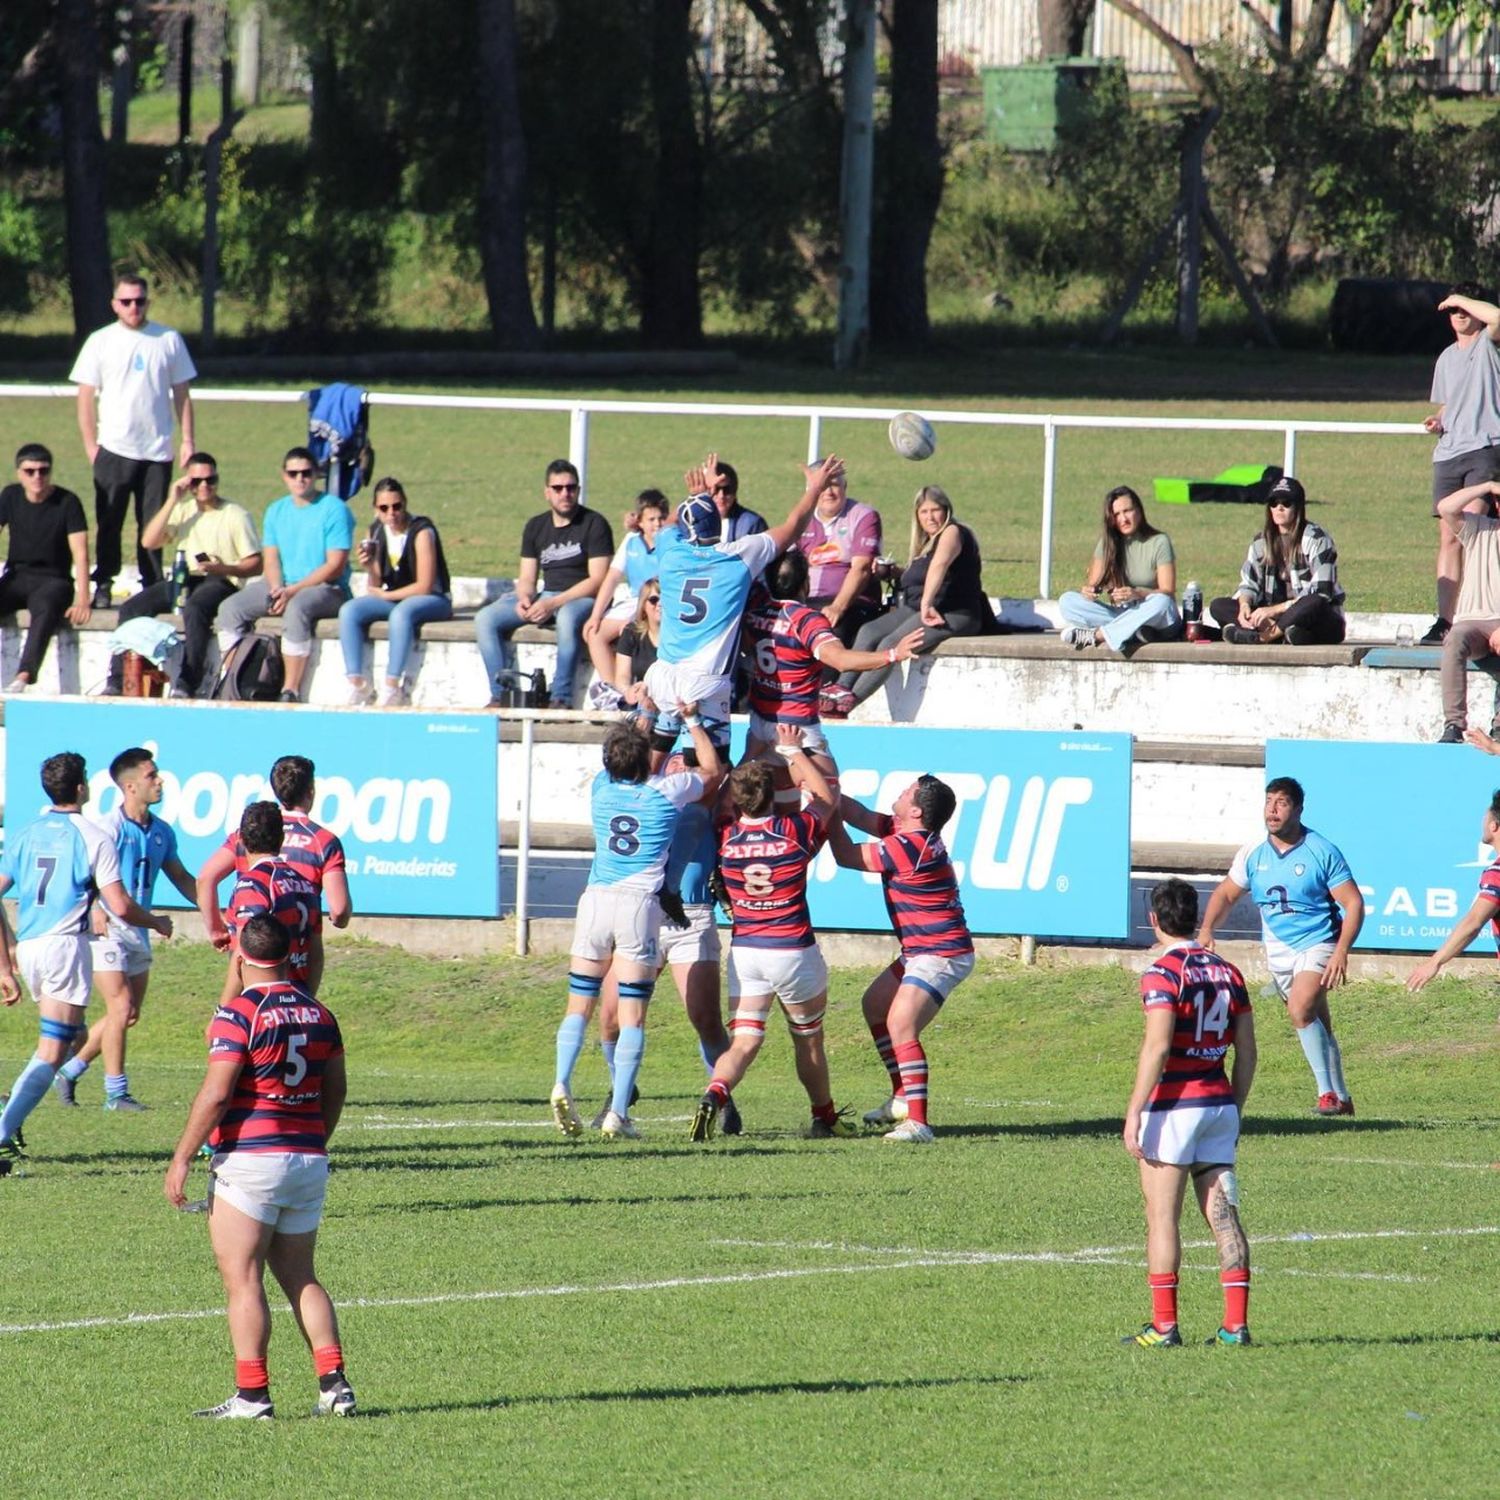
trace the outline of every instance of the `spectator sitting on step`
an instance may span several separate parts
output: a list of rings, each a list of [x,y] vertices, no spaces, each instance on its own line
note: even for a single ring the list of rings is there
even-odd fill
[[[997,628],[993,611],[982,586],[980,547],[972,530],[955,519],[953,504],[945,491],[936,486],[923,486],[915,495],[910,545],[911,557],[899,580],[897,603],[886,613],[867,623],[855,638],[854,651],[887,651],[890,663],[875,670],[841,673],[837,684],[851,693],[856,704],[864,701],[882,686],[895,668],[894,650],[917,624],[925,628],[918,654],[930,653],[939,643],[954,637],[993,633]]]
[[[1500,519],[1494,515],[1494,500],[1500,496],[1500,481],[1488,480],[1455,491],[1438,502],[1439,522],[1456,533],[1461,551],[1462,573],[1453,619],[1442,648],[1441,679],[1444,725],[1439,742],[1449,744],[1463,743],[1467,721],[1467,668],[1470,660],[1500,678],[1500,584]],[[1496,735],[1499,723],[1491,725],[1491,736]],[[1496,708],[1500,711],[1500,689]]]
[[[576,664],[583,626],[587,622],[615,550],[610,526],[603,516],[581,504],[579,472],[569,460],[557,459],[548,464],[544,483],[548,509],[530,519],[523,530],[519,571],[514,590],[482,608],[475,617],[476,636],[490,686],[489,707],[499,707],[498,687],[501,675],[515,669],[515,655],[510,636],[523,625],[557,626],[557,659],[549,706],[555,709],[571,709]]]
[[[707,476],[715,505],[721,515],[721,541],[734,541],[746,536],[767,531],[767,523],[761,515],[740,504],[738,497],[738,474],[733,466],[721,460],[717,462],[714,473]]]
[[[809,576],[807,604],[823,613],[842,646],[849,648],[860,630],[883,611],[881,591],[873,569],[882,547],[882,520],[877,510],[848,496],[846,477],[841,475],[824,489],[797,542],[798,548],[807,559]],[[809,474],[817,464],[805,468]]]
[[[1102,531],[1082,590],[1063,593],[1058,606],[1065,624],[1061,639],[1078,649],[1102,644],[1117,652],[1146,641],[1175,639],[1182,634],[1182,624],[1175,602],[1176,579],[1175,556],[1170,538],[1147,522],[1140,496],[1129,486],[1120,485],[1105,496]]]
[[[621,704],[638,705],[645,697],[644,680],[646,673],[657,658],[660,641],[661,597],[659,580],[652,579],[642,587],[634,619],[622,631],[615,644],[613,685],[618,692]]]
[[[406,669],[420,625],[452,619],[451,582],[438,530],[430,517],[412,515],[406,493],[398,478],[386,477],[377,482],[372,499],[376,517],[356,553],[367,574],[367,592],[346,601],[339,610],[339,629],[352,705],[368,705],[376,696],[363,667],[363,651],[372,622],[389,621],[385,687],[380,700],[381,706],[400,706],[410,702]]]
[[[206,669],[216,613],[222,604],[236,593],[244,580],[260,575],[263,565],[260,540],[254,520],[243,507],[220,496],[218,464],[212,455],[202,451],[191,454],[182,476],[175,481],[165,504],[151,517],[140,534],[140,545],[150,552],[165,549],[172,558],[179,549],[187,554],[189,595],[181,610],[185,640],[181,671],[175,692],[194,697],[209,690]],[[176,587],[169,568],[168,575],[142,589],[120,606],[119,621],[177,612]],[[123,682],[123,654],[116,654],[111,660],[105,693],[118,696]]]
[[[1266,502],[1264,530],[1252,540],[1234,595],[1213,600],[1208,609],[1211,616],[1222,628],[1224,641],[1232,644],[1285,643],[1292,645],[1338,644],[1345,639],[1344,592],[1337,579],[1337,552],[1330,533],[1305,517],[1306,497],[1301,482],[1286,476],[1273,483]]]
[[[16,454],[17,483],[0,489],[0,526],[9,530],[8,560],[0,580],[0,614],[26,609],[31,617],[17,672],[5,688],[6,693],[23,692],[36,681],[43,659],[57,627],[65,619],[76,627],[88,622],[91,612],[88,578],[89,563],[87,523],[79,496],[52,483],[53,459],[51,452],[40,443],[27,443]]]
[[[656,579],[655,537],[668,516],[668,502],[661,490],[649,489],[642,491],[629,515],[635,522],[616,551],[593,605],[593,610],[582,634],[599,680],[589,690],[589,706],[604,709],[617,708],[621,702],[614,689],[617,672],[616,641],[639,615],[638,602],[646,584]],[[625,591],[617,600],[616,596],[623,582]]]

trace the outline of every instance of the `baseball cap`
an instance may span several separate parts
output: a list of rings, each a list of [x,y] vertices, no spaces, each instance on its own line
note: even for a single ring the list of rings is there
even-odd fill
[[[1305,489],[1299,481],[1289,476],[1284,476],[1274,481],[1267,494],[1266,503],[1270,505],[1279,503],[1288,504],[1300,509],[1305,509],[1306,501]]]

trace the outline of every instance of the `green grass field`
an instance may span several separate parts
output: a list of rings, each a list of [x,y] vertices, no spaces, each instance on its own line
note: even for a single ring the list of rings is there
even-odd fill
[[[1335,1000],[1358,1119],[1311,1120],[1311,1080],[1276,1006],[1260,1004],[1262,1066],[1240,1159],[1244,1216],[1254,1245],[1253,1350],[1130,1351],[1115,1341],[1148,1315],[1137,1183],[1117,1135],[1140,1029],[1134,980],[1116,969],[1058,972],[985,964],[930,1033],[937,1146],[904,1152],[876,1140],[808,1143],[785,1035],[775,1034],[739,1094],[748,1129],[740,1141],[690,1147],[685,1119],[703,1082],[689,1030],[669,992],[653,1012],[638,1143],[565,1142],[546,1123],[561,960],[435,962],[360,945],[338,947],[324,991],[347,1032],[351,1091],[320,1249],[364,1415],[349,1423],[308,1421],[315,1381],[289,1316],[278,1311],[271,1353],[276,1424],[195,1425],[186,1414],[227,1394],[232,1371],[204,1217],[171,1212],[159,1177],[201,1072],[201,1028],[218,965],[203,946],[164,950],[132,1053],[132,1085],[153,1107],[140,1117],[104,1116],[92,1073],[74,1113],[47,1099],[32,1118],[30,1175],[0,1183],[0,1475],[12,1493],[82,1496],[324,1495],[931,1496],[1492,1495],[1500,1411],[1500,1325],[1495,1306],[1495,1002],[1490,986],[1442,981],[1415,1003],[1393,986],[1358,985]],[[863,1110],[885,1096],[884,1077],[858,1025],[859,973],[838,973],[829,1020],[838,1097]],[[1183,1273],[1182,1324],[1195,1343],[1217,1326],[1219,1286],[1199,1225]],[[35,1019],[27,1006],[0,1018],[6,1077],[32,1046]],[[580,1102],[594,1109],[604,1073],[596,1053],[579,1065]]]
[[[452,393],[672,401],[758,401],[1095,414],[1417,422],[1425,415],[1430,363],[1228,351],[1146,350],[1107,355],[1002,350],[883,366],[862,377],[841,380],[806,366],[750,364],[743,375],[683,388],[636,381],[610,387],[451,387]],[[542,470],[569,447],[567,413],[500,413],[376,408],[371,419],[378,472],[400,476],[418,508],[438,519],[450,563],[458,573],[510,576],[524,519],[542,508]],[[1145,496],[1151,520],[1174,537],[1181,583],[1196,577],[1210,597],[1231,587],[1262,512],[1246,506],[1160,507],[1150,501],[1153,476],[1205,477],[1234,462],[1281,462],[1281,435],[1131,431],[1060,433],[1053,593],[1082,583],[1108,487],[1129,482]],[[880,508],[887,524],[887,550],[904,556],[915,487],[941,484],[980,537],[990,592],[1029,598],[1038,588],[1042,438],[1040,429],[940,427],[938,453],[923,465],[893,455],[880,422],[825,422],[824,445],[849,459],[852,493]],[[1335,535],[1350,609],[1430,609],[1436,525],[1430,519],[1431,440],[1418,436],[1315,436],[1300,439],[1298,469],[1315,504],[1309,513]],[[630,498],[648,484],[676,495],[684,468],[715,446],[740,469],[743,501],[776,519],[800,492],[807,423],[793,419],[600,415],[591,422],[590,500],[616,524]],[[260,514],[278,493],[280,454],[306,436],[304,408],[200,402],[197,437],[219,459],[226,494]],[[14,438],[43,440],[59,457],[58,482],[90,494],[70,400],[0,399],[0,427]],[[310,366],[308,384],[338,376],[336,359]],[[393,380],[383,389],[433,389]],[[61,381],[66,366],[34,375]]]

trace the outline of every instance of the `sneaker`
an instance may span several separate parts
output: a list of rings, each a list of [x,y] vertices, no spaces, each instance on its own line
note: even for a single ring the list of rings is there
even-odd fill
[[[603,1124],[612,1107],[610,1100],[606,1099],[589,1123],[589,1129],[595,1131],[602,1129]]]
[[[24,695],[33,684],[17,676],[10,681],[4,688],[4,693],[9,696]]]
[[[700,1100],[690,1125],[689,1138],[692,1142],[702,1143],[711,1140],[716,1130],[721,1107],[719,1097],[714,1091],[706,1091]]]
[[[1431,646],[1443,644],[1451,628],[1451,622],[1445,618],[1437,617],[1419,642],[1420,645]]]
[[[857,705],[853,692],[849,688],[837,683],[825,685],[820,691],[818,699],[820,718],[839,719],[847,718]]]
[[[1236,645],[1257,645],[1262,643],[1258,630],[1233,623],[1222,627],[1222,638],[1224,642]]]
[[[621,1116],[612,1109],[606,1113],[600,1128],[600,1134],[605,1140],[627,1139],[636,1140],[641,1139],[641,1133],[633,1121],[627,1116]]]
[[[375,700],[375,694],[368,682],[350,682],[347,705],[353,707],[361,707],[371,705]]]
[[[95,610],[102,609],[108,609],[112,607],[112,585],[98,584],[93,590],[90,607]]]
[[[865,1113],[862,1118],[865,1125],[875,1127],[894,1125],[907,1119],[908,1111],[906,1100],[900,1095],[894,1094],[880,1106]]]
[[[192,1414],[198,1418],[221,1419],[245,1419],[268,1420],[274,1417],[274,1408],[270,1399],[258,1400],[247,1399],[236,1393],[227,1400],[213,1407],[196,1411]]]
[[[1182,1340],[1179,1329],[1176,1325],[1164,1332],[1157,1329],[1153,1323],[1147,1322],[1137,1333],[1122,1337],[1120,1341],[1122,1345],[1146,1348],[1173,1348],[1182,1347]]]
[[[553,1117],[558,1129],[566,1136],[575,1137],[582,1135],[583,1125],[570,1094],[565,1085],[558,1082],[551,1092],[550,1101]]]
[[[848,1139],[857,1138],[861,1132],[848,1116],[848,1110],[839,1112],[831,1123],[815,1117],[803,1134],[805,1139]]]
[[[1074,625],[1068,625],[1061,630],[1061,639],[1063,643],[1077,650],[1083,650],[1095,644],[1096,636],[1094,627]]]
[[[355,1394],[346,1378],[340,1375],[336,1383],[324,1390],[320,1390],[315,1414],[348,1417],[354,1415],[356,1410],[356,1401]]]
[[[410,702],[409,692],[404,682],[400,682],[394,685],[387,685],[383,691],[378,704],[383,708],[402,706],[408,706]]]
[[[1309,627],[1293,624],[1284,630],[1284,641],[1291,646],[1307,646],[1316,644],[1315,636]]]
[[[1353,1116],[1355,1112],[1352,1099],[1342,1098],[1335,1092],[1329,1092],[1320,1095],[1314,1108],[1315,1113],[1324,1117]]]
[[[297,693],[289,689],[284,689],[279,696],[279,701],[284,704],[297,704],[300,700]]]
[[[76,1092],[76,1081],[60,1071],[54,1075],[52,1086],[60,1101],[64,1106],[77,1107]]]
[[[624,696],[615,685],[601,679],[591,684],[587,693],[587,704],[590,709],[601,712],[612,712],[621,709],[625,704]]]
[[[908,1118],[883,1135],[883,1141],[889,1142],[919,1144],[930,1144],[934,1142],[934,1133],[927,1124],[914,1121]]]
[[[1247,1325],[1231,1330],[1221,1326],[1214,1335],[1205,1341],[1206,1346],[1250,1346],[1253,1342]]]
[[[108,1097],[104,1100],[103,1107],[107,1111],[132,1113],[144,1111],[147,1107],[128,1093]]]
[[[724,1136],[740,1136],[743,1131],[743,1121],[732,1097],[725,1100],[720,1112],[719,1121],[719,1133]]]
[[[1464,744],[1464,732],[1461,726],[1452,722],[1447,722],[1444,727],[1437,741],[1438,744]]]

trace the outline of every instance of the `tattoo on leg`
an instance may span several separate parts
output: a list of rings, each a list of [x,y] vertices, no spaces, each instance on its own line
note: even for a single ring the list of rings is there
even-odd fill
[[[1216,1181],[1210,1192],[1206,1215],[1218,1248],[1221,1270],[1227,1271],[1247,1269],[1249,1265],[1249,1252],[1247,1240],[1239,1221],[1237,1210],[1224,1192],[1220,1183]]]

